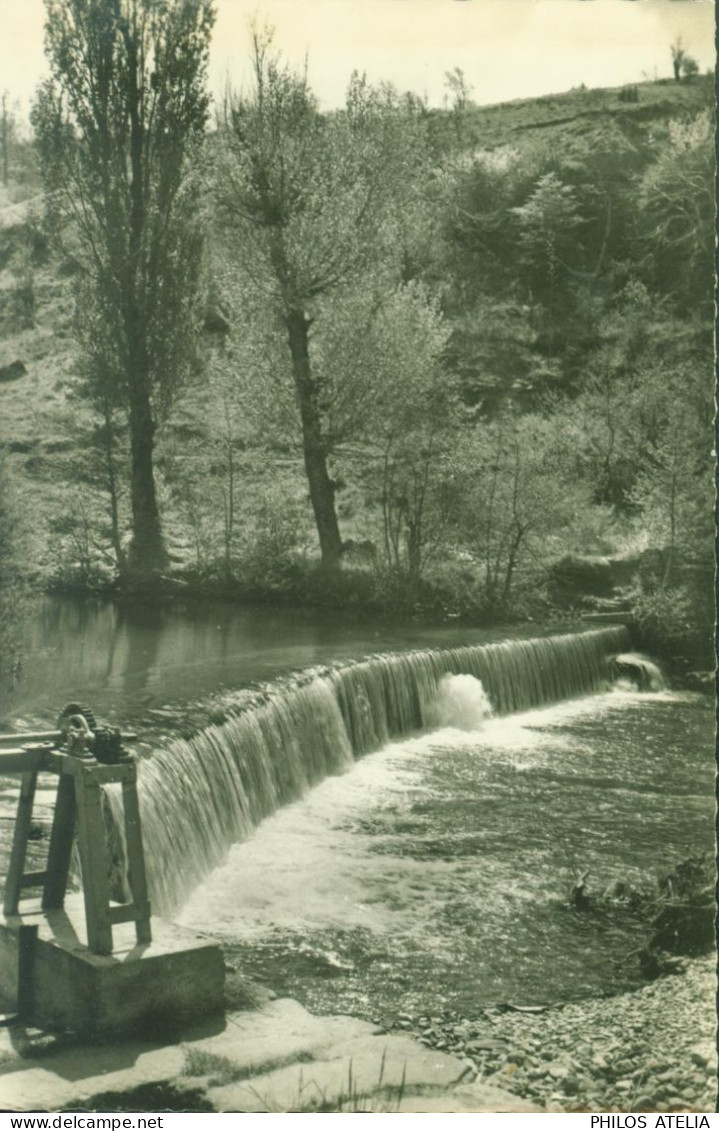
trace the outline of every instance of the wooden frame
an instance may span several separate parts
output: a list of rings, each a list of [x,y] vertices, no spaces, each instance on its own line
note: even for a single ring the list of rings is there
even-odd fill
[[[62,909],[66,893],[72,848],[76,833],[80,857],[89,949],[98,954],[111,954],[113,948],[112,925],[135,921],[137,944],[149,944],[151,940],[151,909],[148,897],[137,788],[136,762],[129,758],[113,765],[99,763],[93,758],[76,757],[52,748],[49,744],[60,739],[60,732],[37,732],[25,735],[0,736],[0,774],[21,774],[21,786],[3,907],[6,916],[18,916],[22,895],[28,888],[42,887],[42,908],[47,911]],[[132,896],[130,903],[110,906],[107,852],[101,786],[119,782],[122,787],[125,839],[128,861],[128,882]],[[37,779],[41,771],[58,776],[58,788],[46,867],[45,871],[26,873],[25,867]],[[28,742],[28,748],[5,745],[10,742]]]

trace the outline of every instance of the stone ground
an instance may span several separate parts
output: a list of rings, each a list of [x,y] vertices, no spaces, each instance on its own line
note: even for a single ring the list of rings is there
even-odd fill
[[[465,1062],[452,1054],[429,1048],[407,1036],[384,1033],[371,1023],[350,1017],[314,1017],[293,999],[267,1000],[257,1010],[231,1014],[212,1031],[207,1025],[174,1044],[131,1041],[85,1045],[11,1026],[1,1031],[0,1108],[15,1111],[226,1111],[249,1112],[346,1111],[458,1112],[535,1111],[540,1109],[491,1084],[478,1081]]]
[[[474,1019],[400,1017],[401,1032],[388,1033],[372,1023],[348,1016],[314,1017],[293,999],[278,1000],[255,986],[244,1007],[217,1024],[158,1040],[86,1045],[67,1037],[14,1026],[0,1028],[0,1108],[18,1111],[224,1111],[251,1112],[344,1111],[437,1112],[584,1111],[607,1112],[710,1112],[715,1109],[716,1075],[715,959],[687,961],[685,972],[658,980],[635,992],[608,999],[583,1001],[536,1012],[497,1006]]]
[[[486,1081],[549,1110],[608,1112],[713,1112],[716,1106],[717,1068],[716,960],[713,956],[684,962],[684,972],[649,983],[640,990],[605,999],[593,999],[534,1012],[497,1007],[483,1012],[479,1020],[444,1021],[440,1018],[403,1018],[403,1028],[428,1046],[458,1054]]]

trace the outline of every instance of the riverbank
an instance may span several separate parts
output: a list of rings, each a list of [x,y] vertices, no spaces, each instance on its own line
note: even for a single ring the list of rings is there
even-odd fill
[[[36,593],[63,598],[112,600],[123,606],[201,606],[210,603],[304,614],[332,612],[348,622],[369,619],[380,624],[402,625],[409,622],[435,626],[453,622],[472,627],[495,627],[561,619],[571,623],[581,620],[581,610],[553,603],[543,591],[534,590],[524,593],[509,605],[502,606],[489,604],[475,571],[450,559],[419,578],[373,565],[347,565],[328,572],[316,560],[303,560],[284,562],[280,568],[271,564],[227,575],[218,570],[199,571],[179,565],[153,577],[122,581],[113,573],[45,579],[36,586]]]
[[[293,999],[280,999],[256,986],[245,989],[245,1009],[200,1025],[172,1041],[117,1040],[86,1044],[68,1034],[53,1036],[15,1026],[0,1031],[0,1106],[9,1111],[139,1112],[166,1111],[207,1112],[252,1112],[531,1111],[539,1109],[477,1078],[457,1056],[428,1048],[404,1035],[387,1034],[372,1023],[348,1016],[313,1016]]]
[[[531,1011],[502,1006],[482,1011],[480,1019],[405,1018],[403,1030],[427,1046],[461,1055],[479,1079],[548,1110],[607,1112],[714,1112],[717,1097],[716,1000],[716,959],[713,955],[684,961],[683,972],[656,980],[637,990],[605,999],[592,999]]]
[[[313,1016],[293,999],[275,999],[271,992],[230,979],[230,1001],[239,1006],[222,1023],[205,1025],[168,1042],[123,1041],[85,1044],[77,1036],[44,1034],[15,1025],[0,1031],[0,1102],[7,1111],[184,1111],[507,1112],[512,1111],[713,1112],[716,1088],[715,958],[687,960],[684,971],[618,997],[581,1001],[532,1013],[499,1006],[482,1011],[481,1018],[452,1023],[433,1018],[423,1030],[409,1017],[401,1031],[388,1033],[372,1023],[347,1016]]]

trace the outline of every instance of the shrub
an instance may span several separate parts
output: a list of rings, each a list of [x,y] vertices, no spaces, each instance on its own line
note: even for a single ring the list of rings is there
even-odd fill
[[[634,84],[627,84],[621,88],[618,94],[618,100],[625,103],[637,103],[639,100],[639,92],[638,87]]]
[[[249,584],[258,586],[262,589],[275,589],[282,592],[295,587],[304,571],[307,551],[306,509],[299,500],[288,497],[288,492],[274,486],[264,492],[254,510],[254,535],[249,542],[241,563],[241,574]]]
[[[715,943],[714,921],[716,872],[713,859],[709,853],[696,852],[683,857],[666,871],[657,875],[651,884],[638,887],[627,883],[618,883],[609,894],[611,903],[626,905],[646,923],[649,933],[646,946],[638,951],[641,967],[650,976],[671,971],[672,967],[660,958],[663,953],[674,955],[694,955],[704,953],[712,949]]]
[[[698,587],[685,584],[652,591],[643,591],[635,598],[632,611],[633,626],[638,644],[646,651],[686,665],[713,667],[712,619],[707,616],[706,596]]]

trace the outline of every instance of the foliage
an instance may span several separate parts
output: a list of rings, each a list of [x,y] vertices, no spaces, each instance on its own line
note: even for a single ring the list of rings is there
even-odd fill
[[[647,170],[640,184],[641,247],[645,258],[648,278],[652,285],[671,295],[684,313],[699,310],[706,314],[713,301],[714,185],[713,125],[709,113],[705,112],[688,122],[670,123],[668,141]]]
[[[679,82],[683,76],[685,78],[690,78],[699,73],[699,66],[697,60],[687,52],[683,45],[680,35],[671,45],[671,54],[674,77]]]
[[[410,186],[413,149],[412,114],[390,89],[371,89],[363,78],[353,76],[342,113],[321,115],[305,75],[292,72],[272,50],[272,33],[255,28],[253,35],[254,88],[247,96],[227,95],[217,165],[217,197],[229,235],[237,248],[234,270],[261,293],[283,338],[296,401],[297,425],[324,565],[337,566],[341,552],[341,541],[328,462],[336,441],[328,417],[336,403],[330,375],[317,361],[317,341],[336,296],[342,303],[350,287],[379,273],[392,242],[393,220],[398,214],[397,188]]]
[[[591,484],[595,502],[610,505],[616,515],[633,515],[641,525],[643,543],[667,550],[665,585],[672,579],[672,559],[680,545],[704,559],[711,544],[711,389],[707,380],[706,341],[696,328],[669,317],[669,307],[658,304],[644,285],[632,281],[625,286],[599,327],[600,345],[588,363],[583,389],[570,405],[557,405],[564,422],[562,443],[578,475]]]
[[[16,488],[11,480],[7,457],[2,455],[0,459],[0,687],[14,681],[20,671],[22,659],[21,634],[23,615],[27,599],[27,584],[29,577],[28,547]]]
[[[576,234],[580,223],[579,208],[572,186],[563,183],[555,173],[549,172],[540,177],[526,203],[514,209],[519,221],[518,245],[528,287],[539,292],[544,303],[551,307],[558,301],[566,274],[562,269],[567,261],[573,257],[573,250],[577,245]]]
[[[7,186],[10,180],[11,170],[14,174],[13,164],[18,138],[17,104],[12,105],[8,91],[4,90],[0,96],[0,176],[3,185]]]
[[[442,364],[447,334],[438,306],[420,284],[409,284],[388,295],[361,342],[358,338],[354,362],[359,371],[353,374],[354,405],[347,415],[362,422],[364,441],[375,455],[364,477],[370,502],[380,510],[382,549],[386,566],[407,575],[411,581],[417,582],[426,559],[437,550],[444,518],[441,503],[443,473],[459,421],[456,391]]]
[[[299,576],[307,543],[306,512],[298,500],[289,499],[279,486],[270,483],[257,501],[253,516],[254,533],[243,555],[242,564],[243,573],[250,584],[260,582],[265,587],[282,589],[296,582]]]
[[[33,329],[35,325],[35,317],[36,301],[34,264],[29,239],[19,247],[10,264],[9,271],[11,282],[0,301],[0,330],[6,333],[15,333]]]
[[[528,563],[541,572],[542,564],[561,555],[562,550],[572,546],[574,536],[591,509],[589,485],[573,476],[571,465],[558,442],[558,422],[550,418],[506,412],[490,424],[479,424],[461,438],[451,464],[455,503],[455,539],[470,552],[480,571],[487,607],[507,612],[518,575]]]
[[[445,86],[451,114],[453,120],[458,142],[461,146],[464,140],[467,113],[470,103],[472,87],[468,82],[464,73],[461,68],[455,67],[445,73]]]
[[[712,579],[708,573],[700,577],[701,585],[680,584],[639,593],[634,599],[632,611],[634,629],[638,644],[646,651],[692,668],[711,668],[714,662],[712,622],[711,593],[706,584]]]
[[[196,587],[253,599],[338,606],[404,615],[490,619],[547,614],[546,580],[556,559],[589,550],[630,552],[643,563],[633,600],[635,623],[644,646],[709,665],[704,646],[710,622],[713,163],[706,81],[643,84],[486,108],[476,108],[461,70],[447,72],[447,111],[354,76],[341,109],[323,112],[303,71],[293,71],[274,50],[270,32],[253,30],[253,80],[242,93],[228,94],[214,131],[206,137],[204,70],[211,11],[201,0],[50,0],[48,38],[55,76],[39,97],[35,117],[62,268],[19,230],[2,235],[3,333],[17,337],[17,356],[40,339],[48,323],[47,291],[73,286],[78,311],[68,333],[81,351],[72,376],[40,390],[39,413],[52,418],[63,398],[71,410],[72,456],[27,455],[28,482],[52,464],[69,498],[55,508],[50,543],[62,583],[111,586],[136,565],[138,455],[144,452],[145,504],[150,470],[171,571]],[[141,94],[144,227],[133,228],[132,43],[148,49],[134,89]],[[136,374],[145,372],[147,398],[138,408]],[[319,570],[310,527],[313,518],[325,567]],[[187,130],[171,150],[164,131],[181,127]],[[89,61],[96,86],[80,86]],[[129,346],[144,341],[142,365]]]

